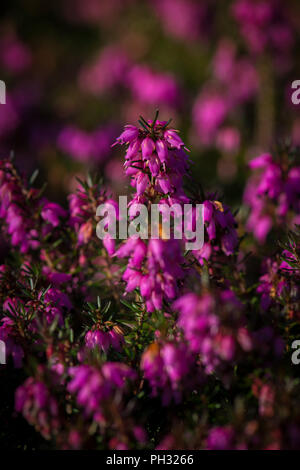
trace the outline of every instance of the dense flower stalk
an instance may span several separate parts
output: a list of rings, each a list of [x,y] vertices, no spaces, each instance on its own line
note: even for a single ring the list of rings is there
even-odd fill
[[[16,394],[16,410],[22,413],[28,422],[32,425],[42,434],[45,439],[50,439],[51,437],[59,432],[60,422],[58,405],[56,399],[52,397],[47,387],[44,383],[34,379],[35,378],[29,377],[22,386],[17,389]]]

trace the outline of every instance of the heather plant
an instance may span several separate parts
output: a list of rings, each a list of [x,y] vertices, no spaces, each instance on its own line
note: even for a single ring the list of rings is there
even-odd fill
[[[111,204],[118,211],[118,204],[103,183],[90,174],[85,181],[80,179],[64,207],[44,197],[45,188],[35,188],[37,171],[29,179],[19,173],[12,158],[1,160],[0,214],[3,242],[7,248],[7,255],[0,269],[0,291],[1,303],[0,340],[6,344],[7,365],[0,365],[0,372],[7,386],[2,398],[11,423],[14,409],[23,427],[24,419],[33,430],[26,438],[15,431],[17,446],[70,449],[295,449],[300,447],[300,411],[297,399],[300,385],[296,366],[291,361],[292,343],[299,335],[299,227],[291,225],[290,232],[279,231],[281,238],[267,259],[261,257],[255,238],[263,244],[268,230],[241,235],[242,219],[238,220],[220,196],[206,191],[192,176],[186,148],[178,132],[171,127],[170,121],[159,121],[157,112],[153,120],[139,119],[139,126],[127,125],[115,143],[126,146],[124,170],[130,178],[132,195],[128,205],[130,223],[134,203],[143,203],[149,212],[153,203],[165,206],[203,203],[204,243],[200,251],[185,249],[184,241],[165,234],[159,221],[156,238],[143,238],[141,232],[126,239],[107,237],[100,241],[95,230],[101,218],[96,210],[100,204]],[[264,222],[264,217],[270,216],[275,224],[299,218],[297,158],[287,149],[286,160],[277,163],[269,153],[256,158],[249,163],[251,170],[264,168],[266,172],[251,176],[246,193],[252,211],[246,225],[248,230]]]

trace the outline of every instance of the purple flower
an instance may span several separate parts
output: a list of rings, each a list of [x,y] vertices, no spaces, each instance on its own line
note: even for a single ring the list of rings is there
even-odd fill
[[[153,2],[158,17],[160,20],[167,33],[182,40],[191,41],[198,40],[207,35],[210,25],[208,13],[209,9],[207,5],[193,0],[156,0]]]
[[[142,295],[145,299],[147,308],[149,312],[162,309],[163,299],[173,300],[177,294],[177,281],[183,278],[184,272],[180,265],[183,263],[183,259],[180,244],[178,240],[162,240],[151,239],[148,244],[138,238],[130,238],[116,251],[116,256],[121,257],[130,257],[127,267],[123,275],[123,279],[127,284],[126,290],[129,292],[139,287]]]
[[[106,354],[110,347],[110,346],[117,351],[121,351],[121,347],[123,346],[124,342],[124,336],[113,329],[113,328],[107,331],[103,331],[99,329],[93,329],[87,332],[85,338],[85,343],[88,348],[92,349],[98,347],[102,349]]]
[[[279,225],[286,223],[291,226],[296,223],[300,212],[300,167],[290,167],[287,172],[281,163],[276,162],[270,154],[264,154],[250,161],[249,166],[252,170],[257,171],[250,179],[246,187],[244,194],[244,201],[251,209],[249,218],[246,226],[248,230],[252,231],[255,237],[260,243],[264,243],[268,234],[272,228],[275,222]],[[293,218],[289,217],[292,212]]]
[[[99,422],[103,421],[104,417],[102,411],[102,407],[105,400],[113,399],[115,393],[126,392],[126,380],[133,381],[136,379],[136,373],[125,364],[113,362],[107,362],[99,369],[91,366],[85,365],[76,366],[69,369],[71,380],[68,386],[69,392],[76,395],[77,402],[84,409],[86,416],[93,416],[94,420]]]
[[[70,226],[74,228],[77,233],[78,245],[80,246],[88,244],[92,237],[94,228],[95,208],[91,202],[87,193],[83,187],[80,184],[75,193],[74,193],[69,196],[70,216],[69,222]],[[118,218],[118,204],[112,199],[108,199],[105,191],[99,191],[95,192],[95,188],[93,188],[96,207],[101,204],[105,204],[112,205],[115,209],[116,218]],[[114,252],[114,240],[107,237],[103,244],[111,254]]]
[[[43,382],[37,380],[32,377],[29,377],[22,386],[17,389],[15,396],[15,405],[16,411],[21,412],[26,420],[32,425],[42,434],[45,439],[49,439],[57,433],[60,427],[60,423],[58,405],[56,399],[51,395],[49,390]]]
[[[0,218],[3,219],[6,231],[10,236],[10,241],[13,246],[19,246],[21,253],[27,253],[30,249],[35,250],[40,246],[39,238],[40,234],[36,229],[36,215],[39,211],[41,202],[37,197],[38,191],[32,188],[27,199],[20,181],[15,175],[13,165],[8,161],[2,160],[0,164]]]
[[[250,335],[245,328],[244,320],[241,311],[241,305],[232,292],[228,290],[218,292],[214,297],[210,294],[205,294],[200,297],[192,293],[187,294],[175,301],[174,308],[180,312],[178,324],[182,329],[191,351],[200,354],[205,370],[208,374],[220,367],[224,361],[231,362],[234,358],[237,362],[239,350],[250,351],[252,343]]]
[[[105,161],[111,152],[111,147],[110,143],[117,133],[114,125],[109,124],[95,130],[92,132],[87,132],[73,126],[67,126],[60,131],[57,138],[57,144],[60,150],[64,152],[76,160],[83,163],[89,162],[94,163]]]
[[[61,272],[53,271],[48,267],[45,266],[43,269],[43,274],[46,276],[50,283],[56,287],[58,287],[62,284],[66,284],[71,282],[72,280],[72,275],[70,274],[63,273]]]
[[[143,354],[141,362],[141,367],[144,373],[145,378],[148,380],[151,387],[153,396],[161,395],[162,405],[169,405],[173,399],[177,404],[181,401],[183,385],[184,383],[186,388],[193,383],[189,375],[193,366],[193,358],[184,343],[176,343],[168,342],[160,346],[158,343],[153,343],[147,348]]]
[[[44,299],[45,311],[48,323],[52,323],[56,317],[60,326],[62,326],[65,311],[68,311],[72,309],[72,304],[67,294],[63,293],[63,292],[56,288],[49,288],[43,298]],[[41,298],[42,294],[40,292],[39,297]]]
[[[294,40],[293,35],[294,34],[292,26],[281,3],[276,0],[261,0],[254,2],[250,0],[236,0],[232,7],[233,15],[239,25],[241,33],[250,51],[256,54],[262,54],[268,47],[275,59],[284,54],[287,56],[290,52]]]
[[[136,141],[137,138],[139,134],[139,130],[136,126],[130,125],[126,125],[125,128],[124,132],[118,137],[117,142],[121,144],[129,144],[134,141]]]
[[[0,59],[1,65],[9,71],[15,74],[22,72],[30,66],[32,61],[32,57],[29,48],[16,37],[13,34],[3,35],[0,45]]]
[[[203,247],[199,250],[194,250],[193,253],[200,263],[203,264],[203,259],[209,260],[213,254],[216,256],[222,253],[229,256],[235,253],[238,245],[238,236],[236,230],[236,222],[230,210],[226,205],[212,199],[207,199],[203,201],[203,221],[205,225],[205,237]]]
[[[134,96],[138,101],[151,104],[158,106],[164,104],[175,107],[177,107],[180,101],[180,90],[173,76],[168,74],[158,73],[154,71],[149,67],[146,66],[136,65],[130,71],[128,75],[128,82]]]
[[[233,449],[234,432],[232,428],[228,426],[229,427],[216,427],[210,430],[209,434],[207,438],[207,450],[228,450]]]
[[[218,129],[224,121],[228,111],[228,104],[223,96],[214,92],[205,91],[200,94],[194,104],[193,113],[194,122],[199,136],[204,145],[211,145],[216,135]]]
[[[67,216],[67,212],[63,209],[58,204],[49,202],[45,202],[41,213],[43,219],[48,222],[54,227],[57,227],[60,223],[60,217],[64,218]]]
[[[21,368],[24,356],[23,348],[17,343],[18,339],[18,335],[17,335],[14,327],[14,323],[12,319],[8,317],[1,318],[0,327],[0,338],[5,344],[5,352],[7,359],[10,355],[12,357],[14,364],[15,368]],[[9,310],[9,308],[6,308],[4,304],[3,310]],[[6,299],[11,301],[13,304],[12,299]]]
[[[116,143],[125,144],[129,144],[127,150],[125,158],[125,164],[126,174],[132,177],[131,184],[137,189],[137,196],[141,196],[148,192],[152,187],[164,194],[168,194],[173,197],[181,197],[182,187],[182,179],[188,168],[188,159],[186,154],[183,149],[185,148],[183,142],[175,130],[166,128],[167,122],[156,120],[154,127],[152,121],[148,121],[149,131],[142,129],[138,130],[135,126],[126,126],[124,132],[117,138]],[[150,133],[151,125],[153,128]]]
[[[193,118],[195,131],[200,143],[206,146],[215,146],[222,151],[227,152],[235,152],[239,149],[240,137],[236,127],[233,127],[231,122],[235,117],[236,109],[251,99],[256,95],[259,84],[259,78],[254,64],[248,59],[244,57],[240,58],[237,54],[236,45],[231,41],[227,39],[220,41],[212,61],[213,76],[206,86],[199,94],[194,104],[193,111]]]
[[[169,145],[174,148],[181,149],[183,146],[184,148],[184,143],[180,137],[179,136],[176,130],[169,129],[164,132],[164,138]]]
[[[99,56],[88,66],[84,66],[79,75],[79,85],[81,89],[96,95],[101,94],[119,87],[127,83],[127,77],[130,67],[130,63],[125,53],[117,47],[109,46],[102,50]]]

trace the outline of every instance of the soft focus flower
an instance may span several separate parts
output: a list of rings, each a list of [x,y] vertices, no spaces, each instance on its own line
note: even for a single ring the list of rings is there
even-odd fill
[[[241,33],[247,45],[251,51],[256,54],[262,54],[268,47],[274,55],[280,56],[288,55],[294,42],[292,25],[287,16],[281,2],[277,0],[265,1],[267,0],[260,0],[253,2],[249,0],[237,0],[233,3],[232,10],[233,14],[239,25]]]
[[[209,28],[207,15],[208,11],[208,7],[205,3],[200,3],[194,0],[155,0],[153,3],[158,16],[167,32],[174,36],[184,40],[196,40],[205,36]]]
[[[238,237],[236,229],[236,222],[228,206],[227,206],[219,201],[216,201],[211,198],[203,201],[203,220],[205,227],[205,237],[203,247],[199,250],[194,250],[193,254],[202,265],[204,259],[208,260],[222,253],[228,256],[234,254],[238,244]]]
[[[250,169],[258,172],[251,177],[246,187],[244,195],[244,201],[251,209],[249,218],[246,226],[260,243],[264,243],[268,234],[274,225],[280,225],[287,223],[292,226],[297,223],[300,213],[300,167],[295,166],[286,170],[285,165],[277,161],[269,154],[264,154],[248,162]]]
[[[205,294],[200,297],[192,293],[187,294],[179,298],[174,304],[174,308],[180,312],[178,324],[183,330],[185,337],[188,342],[189,348],[193,353],[199,353],[203,364],[207,373],[211,373],[220,365],[225,361],[232,363],[233,360],[238,361],[238,350],[249,351],[252,349],[252,342],[250,333],[244,328],[245,322],[241,313],[241,305],[232,292],[228,290],[219,292],[215,299],[210,294]]]
[[[117,139],[116,143],[125,144],[129,145],[125,157],[126,161],[125,164],[126,174],[131,176],[132,180],[131,184],[137,189],[137,202],[143,194],[148,192],[152,189],[163,195],[167,195],[175,200],[184,201],[184,196],[182,188],[182,179],[188,168],[188,158],[184,150],[185,148],[184,144],[176,130],[167,128],[167,121],[154,121],[156,122],[149,121],[144,129],[139,129],[133,126],[126,126],[124,131]]]
[[[215,92],[206,91],[201,93],[196,100],[193,110],[193,116],[196,129],[201,140],[206,145],[211,145],[218,129],[223,123],[226,117],[228,110],[228,104],[225,97]]]
[[[42,382],[36,380],[32,377],[29,377],[22,386],[17,389],[15,397],[15,405],[16,411],[21,412],[27,421],[32,425],[42,434],[45,439],[49,439],[59,431],[60,423],[58,405],[56,399],[52,397],[46,385]]]
[[[232,449],[234,436],[234,432],[232,428],[228,427],[216,427],[210,430],[209,434],[207,438],[207,449],[212,450],[228,450]]]
[[[82,365],[70,368],[69,372],[71,380],[68,386],[69,392],[76,395],[77,403],[83,408],[86,415],[88,416],[92,415],[95,421],[101,422],[104,418],[102,407],[104,400],[113,399],[115,391],[125,391],[126,383],[127,380],[135,380],[136,374],[134,371],[124,364],[114,362],[107,362],[99,369],[86,365]]]
[[[17,342],[16,336],[14,328],[14,323],[12,319],[7,317],[3,317],[0,323],[0,340],[4,342],[5,346],[5,350],[6,360],[10,356],[12,357],[15,367],[18,368],[22,367],[22,362],[24,355],[23,349]]]
[[[79,85],[84,90],[96,94],[101,94],[107,92],[113,88],[121,85],[126,83],[126,78],[129,68],[130,63],[125,53],[121,50],[113,46],[105,47],[99,56],[95,58],[94,62],[88,66],[84,66],[79,77]]]
[[[255,379],[252,386],[252,391],[254,395],[258,398],[259,406],[259,412],[261,416],[272,417],[274,414],[274,408],[275,396],[274,389],[271,384],[267,383],[262,383],[261,379]]]
[[[110,153],[110,144],[115,135],[115,129],[113,125],[108,125],[90,133],[84,131],[73,126],[68,126],[62,129],[58,135],[57,142],[59,148],[68,155],[82,163],[89,162],[93,163],[102,162],[106,160]]]
[[[181,247],[178,240],[161,240],[151,239],[148,244],[138,238],[130,238],[116,251],[116,256],[120,258],[125,257],[130,257],[127,267],[123,275],[123,279],[128,283],[126,289],[128,293],[139,287],[140,291],[146,302],[147,310],[150,312],[162,309],[164,297],[169,300],[174,299],[177,293],[177,282],[184,277],[184,271],[180,266],[183,262]]]
[[[87,245],[91,239],[95,228],[95,216],[98,205],[107,203],[109,205],[114,207],[116,216],[118,219],[118,204],[113,199],[109,199],[104,191],[99,191],[96,187],[90,188],[93,194],[92,199],[90,198],[82,184],[79,184],[76,190],[76,192],[69,195],[69,203],[70,217],[69,222],[70,226],[74,228],[77,234],[78,246]],[[114,245],[111,245],[110,240],[107,240],[103,243],[111,254],[114,250]]]
[[[264,273],[259,279],[259,285],[257,288],[257,292],[261,294],[261,305],[264,310],[267,311],[273,303],[277,302],[282,294],[285,288],[288,288],[288,284],[286,278],[285,280],[280,272],[281,267],[278,262],[270,259],[266,259],[264,263]]]
[[[140,101],[158,106],[164,104],[175,107],[178,106],[180,99],[180,92],[177,84],[174,78],[170,75],[152,71],[149,67],[137,65],[130,70],[128,77],[129,85],[135,98]]]

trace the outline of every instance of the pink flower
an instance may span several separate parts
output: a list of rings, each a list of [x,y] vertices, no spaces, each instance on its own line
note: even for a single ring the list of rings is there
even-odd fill
[[[174,308],[180,312],[178,324],[182,329],[191,351],[200,354],[202,362],[207,373],[217,370],[221,370],[225,362],[237,361],[239,350],[249,351],[252,345],[251,339],[246,330],[241,330],[244,326],[244,319],[241,312],[241,305],[232,292],[227,290],[216,293],[215,297],[209,294],[205,294],[200,297],[192,293],[187,294],[175,301]],[[238,330],[238,340],[236,339],[237,333]]]
[[[272,228],[275,222],[279,225],[287,222],[291,226],[297,222],[297,217],[300,213],[300,168],[296,166],[292,166],[287,170],[269,154],[264,154],[250,161],[249,166],[252,170],[256,171],[253,176],[249,180],[244,193],[244,200],[251,210],[247,225],[248,230],[252,231],[255,237],[260,243],[264,243],[268,234]],[[289,212],[294,214],[294,218],[290,218]]]
[[[32,56],[29,48],[23,43],[14,35],[10,34],[3,37],[0,43],[0,61],[3,67],[13,73],[17,74],[22,72],[30,66],[32,61]]]
[[[161,346],[157,343],[153,343],[144,351],[141,362],[141,367],[144,372],[145,378],[148,380],[151,387],[153,396],[161,395],[162,405],[169,405],[173,399],[177,404],[182,400],[182,386],[185,382],[185,386],[194,384],[189,375],[193,366],[193,358],[189,353],[185,344],[181,343],[175,343],[167,342]]]
[[[134,381],[136,378],[136,373],[131,369],[127,365],[115,362],[106,362],[99,370],[91,366],[85,365],[76,366],[69,369],[71,380],[68,386],[69,392],[76,395],[77,402],[84,410],[86,416],[92,416],[95,421],[100,422],[104,419],[102,411],[102,407],[105,400],[113,399],[116,392],[125,392],[126,388],[126,381]]]
[[[54,227],[57,227],[60,223],[60,217],[64,219],[67,215],[67,213],[64,209],[63,210],[59,204],[49,202],[45,202],[44,206],[43,206],[41,214],[43,219],[48,222]]]
[[[24,384],[17,389],[15,396],[15,405],[16,411],[21,412],[26,420],[38,430],[39,430],[45,439],[49,439],[59,431],[60,423],[58,405],[55,398],[50,393],[50,392],[44,383],[36,380],[32,376],[26,380]]]
[[[111,346],[114,350],[120,351],[122,346],[124,343],[124,337],[122,334],[118,333],[113,329],[111,329],[108,331],[102,331],[98,329],[92,329],[86,333],[85,339],[85,343],[88,348],[92,349],[96,347],[100,347],[106,354]]]
[[[207,450],[229,450],[234,448],[233,446],[234,432],[232,428],[228,426],[229,427],[216,427],[210,430],[209,434],[207,438]]]
[[[5,350],[6,360],[10,355],[13,360],[15,368],[21,368],[24,356],[23,350],[20,344],[18,344],[18,335],[17,335],[14,327],[14,323],[12,319],[8,317],[4,317],[1,321],[0,326],[0,340],[5,343]],[[7,309],[3,307],[4,311]]]
[[[124,132],[117,138],[116,143],[124,144],[128,144],[125,166],[126,173],[132,177],[132,184],[137,190],[137,196],[142,196],[150,186],[150,177],[153,177],[153,184],[165,194],[171,193],[175,197],[181,197],[182,187],[182,179],[188,168],[188,161],[187,156],[184,151],[184,144],[176,130],[166,128],[167,122],[155,120],[154,127],[152,121],[148,121],[144,128],[139,130],[134,126],[126,126]],[[151,125],[153,129],[150,136],[150,131]]]

